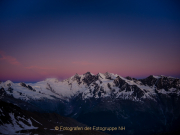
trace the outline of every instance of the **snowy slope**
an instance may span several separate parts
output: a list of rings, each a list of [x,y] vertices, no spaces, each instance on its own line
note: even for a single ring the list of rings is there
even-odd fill
[[[180,94],[179,87],[180,87],[180,83],[179,79],[171,77],[159,76],[150,76],[144,79],[139,80],[128,77],[125,78],[108,72],[104,73],[99,73],[95,75],[89,72],[82,75],[77,74],[65,80],[61,81],[55,78],[49,78],[43,81],[35,83],[14,83],[9,80],[5,82],[0,82],[0,88],[3,88],[5,90],[6,94],[11,95],[15,98],[25,100],[35,100],[48,99],[52,100],[59,99],[67,100],[71,98],[80,94],[81,93],[83,99],[92,98],[101,98],[108,97],[128,99],[137,100],[137,101],[146,98],[153,99],[156,94],[159,93],[166,94],[175,93],[178,95]]]
[[[15,118],[14,113],[9,113],[10,118],[11,122],[12,123],[6,123],[1,126],[0,127],[0,132],[4,134],[12,134],[16,133],[16,132],[24,129],[28,130],[29,129],[37,129],[37,127],[35,127],[32,125],[32,121],[30,119],[26,119],[22,117],[19,117]],[[29,124],[24,124],[27,123]],[[3,113],[2,114],[3,116]]]

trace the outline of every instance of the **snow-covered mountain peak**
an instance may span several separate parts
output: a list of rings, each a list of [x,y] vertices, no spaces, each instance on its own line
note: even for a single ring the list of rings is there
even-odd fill
[[[10,86],[13,85],[13,82],[9,80],[8,80],[4,83],[6,86]]]
[[[90,72],[85,72],[87,73],[83,74],[84,76],[91,75],[95,75]]]
[[[126,76],[128,77],[124,77],[129,80],[133,80],[133,78],[129,76]]]
[[[99,80],[100,79],[106,79],[106,76],[104,74],[100,73],[97,74]]]
[[[114,74],[112,73],[107,72],[104,74],[108,80],[108,78],[111,79],[115,79],[119,76],[116,74]]]
[[[152,77],[157,79],[161,78],[161,76],[152,75]]]
[[[163,77],[160,75],[156,76],[158,75],[151,75],[147,77],[144,79],[149,80],[157,80]]]
[[[114,74],[107,72],[103,74],[107,77],[110,77],[111,75],[115,75]]]
[[[175,79],[175,77],[168,76],[162,75],[151,75],[148,77],[146,78],[153,78],[158,79],[163,78],[161,79],[166,78],[170,78]]]
[[[74,76],[78,76],[80,75],[76,73]]]
[[[60,81],[56,78],[48,78],[44,80],[46,81],[44,82],[55,82],[56,83]]]
[[[116,73],[116,75],[112,73],[107,72],[105,73],[99,73],[96,75],[100,78],[98,79],[108,79],[112,80],[116,79],[118,75]]]
[[[175,79],[175,77],[169,76],[168,77],[168,78],[172,78]]]

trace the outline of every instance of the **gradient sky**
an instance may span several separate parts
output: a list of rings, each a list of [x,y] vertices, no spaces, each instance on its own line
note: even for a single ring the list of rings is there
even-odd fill
[[[103,73],[107,72],[118,74],[122,76],[130,76],[138,78],[146,77],[150,75],[164,75],[180,77],[180,2],[177,0],[53,0],[0,0],[0,81],[12,80],[16,82],[20,81],[29,82],[33,82],[45,79],[51,77],[56,77],[61,80],[70,77],[76,73],[83,74],[89,71],[95,74],[99,72]]]

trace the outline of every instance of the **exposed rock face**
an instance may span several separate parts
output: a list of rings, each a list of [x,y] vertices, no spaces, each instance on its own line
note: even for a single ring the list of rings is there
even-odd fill
[[[150,76],[144,79],[139,80],[145,85],[151,86],[155,85],[158,79],[153,77],[153,75],[150,75]]]
[[[26,84],[22,82],[21,81],[20,85],[27,88]]]
[[[91,83],[96,81],[97,79],[98,81],[99,76],[93,76],[90,72],[86,72],[88,73],[84,74],[84,79],[83,77],[82,81],[89,86]]]

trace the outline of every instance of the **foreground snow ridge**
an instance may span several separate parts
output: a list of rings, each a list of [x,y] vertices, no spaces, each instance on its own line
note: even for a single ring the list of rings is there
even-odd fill
[[[17,131],[19,131],[25,129],[25,130],[32,129],[36,129],[38,128],[33,126],[31,121],[30,119],[26,120],[26,119],[22,117],[18,118],[19,117],[15,118],[14,113],[9,113],[9,115],[11,118],[12,123],[6,124],[1,125],[0,128],[1,133],[6,134],[13,134]],[[27,121],[25,122],[29,124],[27,125],[22,121]]]
[[[90,98],[107,98],[105,97],[116,98],[129,99],[135,101],[139,101],[145,99],[152,99],[159,93],[167,95],[171,93],[176,93],[179,97],[180,93],[180,81],[178,78],[162,76],[162,75],[158,76],[152,75],[144,79],[137,79],[129,77],[123,77],[119,75],[111,73],[105,72],[107,73],[99,73],[95,75],[89,72],[82,75],[75,74],[75,75],[65,80],[61,81],[55,78],[48,78],[42,81],[35,83],[14,83],[9,80],[5,82],[0,82],[0,88],[5,94],[13,96],[15,98],[23,100],[42,100],[46,99],[55,100],[67,100],[67,101],[71,98],[81,94],[83,100]],[[4,97],[2,93],[1,98]]]

